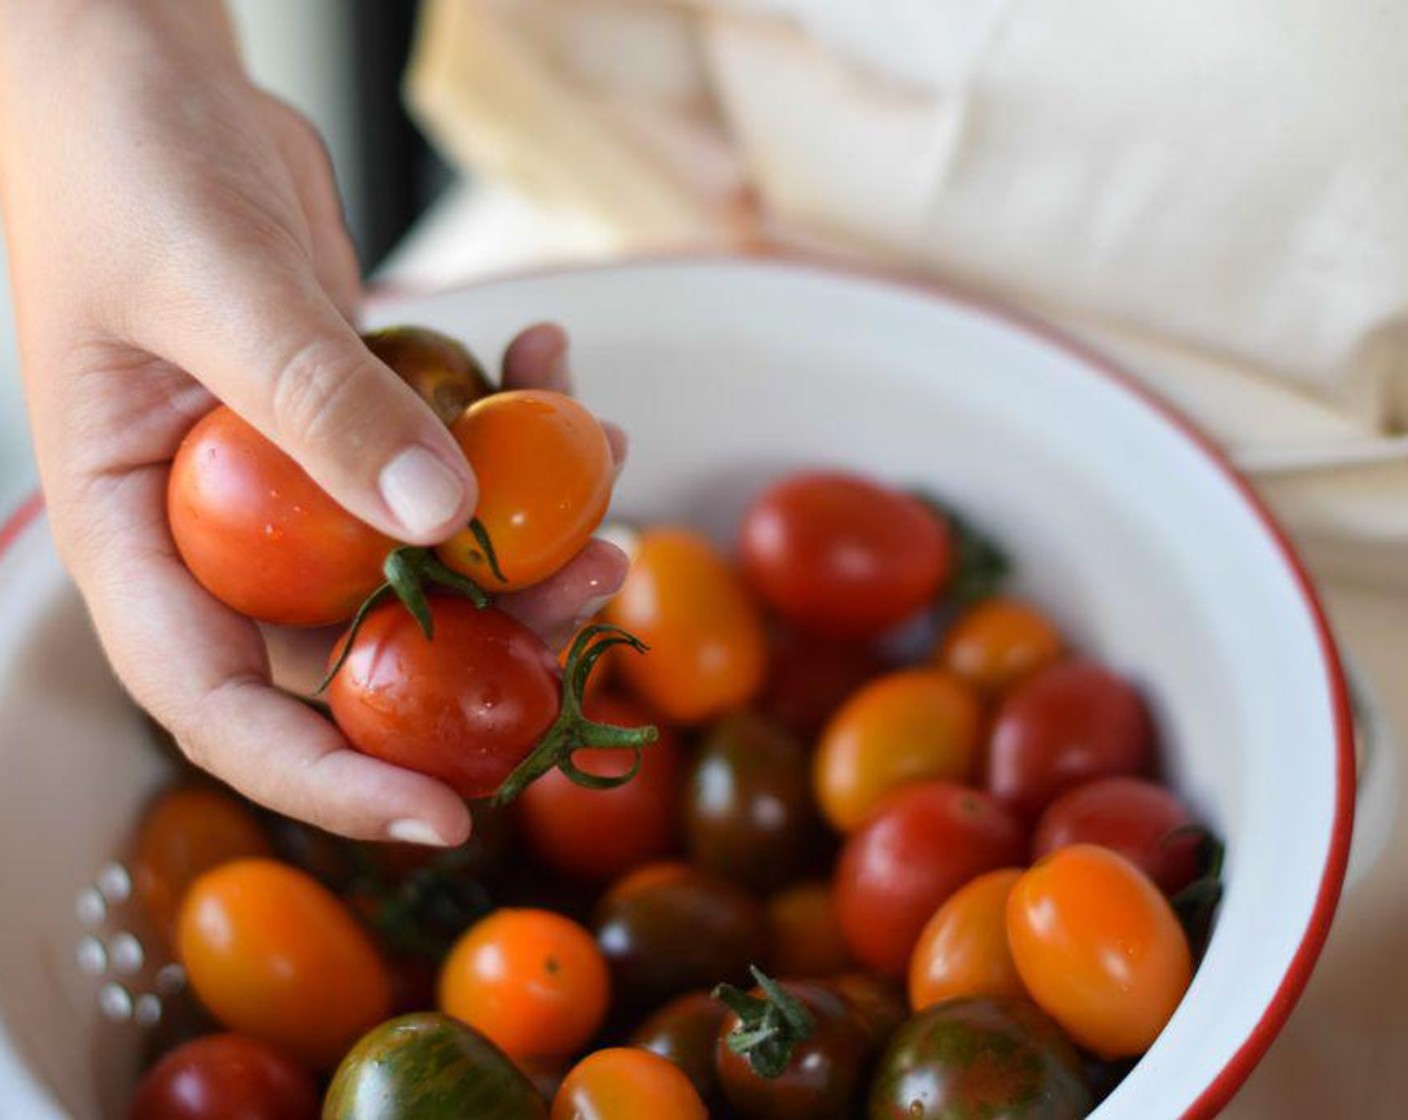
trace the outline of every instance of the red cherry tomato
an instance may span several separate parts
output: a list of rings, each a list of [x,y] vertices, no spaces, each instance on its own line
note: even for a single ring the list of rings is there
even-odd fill
[[[1095,780],[1065,793],[1048,807],[1040,819],[1033,840],[1033,859],[1038,859],[1074,844],[1090,843],[1115,851],[1140,868],[1168,895],[1176,894],[1199,876],[1200,837],[1190,827],[1193,818],[1172,792],[1151,782],[1135,778],[1117,777]]]
[[[915,614],[931,602],[950,580],[955,551],[948,525],[921,502],[901,492],[854,475],[838,472],[809,472],[793,475],[764,492],[745,513],[739,548],[745,571],[758,594],[785,618],[808,631],[839,637],[861,637],[877,634]]]
[[[898,978],[904,975],[914,947],[927,920],[948,897],[978,874],[1023,862],[1026,852],[1025,836],[1013,815],[987,794],[947,782],[933,781],[902,788],[882,801],[866,824],[848,837],[837,864],[834,887],[842,932],[853,954],[865,966]]]
[[[143,1077],[132,1103],[129,1120],[316,1120],[320,1113],[319,1093],[312,1074],[278,1050],[254,1038],[237,1034],[215,1034],[190,1041],[169,1052]]]
[[[1096,777],[1147,772],[1153,761],[1154,735],[1152,721],[1140,696],[1129,682],[1090,661],[1070,661],[1049,666],[1022,684],[1008,696],[997,713],[991,736],[987,761],[987,787],[992,794],[1031,819],[1064,791]]]
[[[328,625],[346,620],[382,581],[382,563],[395,544],[341,508],[288,456],[229,409],[221,405],[196,424],[180,446],[172,464],[168,487],[168,518],[175,543],[188,569],[211,594],[241,614],[270,623],[295,626]]]
[[[522,831],[540,858],[554,869],[570,875],[597,880],[611,879],[670,852],[678,831],[678,811],[683,772],[678,745],[669,730],[662,728],[660,740],[644,749],[640,770],[630,782],[612,789],[596,790],[580,786],[555,769],[525,789],[518,806]],[[585,708],[589,717],[605,723],[628,727],[649,723],[648,714],[636,703],[609,695],[589,699]],[[630,751],[586,748],[573,754],[574,765],[592,775],[614,777],[627,773],[633,759]]]

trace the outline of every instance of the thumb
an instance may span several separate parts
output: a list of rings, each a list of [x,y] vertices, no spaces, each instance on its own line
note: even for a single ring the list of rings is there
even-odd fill
[[[473,473],[454,439],[419,396],[371,353],[316,280],[310,261],[289,261],[289,254],[245,254],[220,259],[215,269],[203,269],[198,289],[210,293],[208,301],[187,291],[155,317],[158,325],[138,342],[185,370],[287,453],[340,504],[363,521],[404,542],[427,545],[442,540],[469,521],[477,495]]]

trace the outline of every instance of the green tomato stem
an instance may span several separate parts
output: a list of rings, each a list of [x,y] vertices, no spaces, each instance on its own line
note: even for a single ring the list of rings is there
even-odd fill
[[[729,984],[717,985],[712,994],[734,1012],[739,1021],[724,1039],[730,1050],[747,1060],[754,1073],[769,1080],[779,1077],[791,1061],[796,1046],[810,1038],[815,1029],[815,1019],[805,1005],[773,979],[754,966],[750,966],[750,971],[762,992],[761,996],[745,992]]]

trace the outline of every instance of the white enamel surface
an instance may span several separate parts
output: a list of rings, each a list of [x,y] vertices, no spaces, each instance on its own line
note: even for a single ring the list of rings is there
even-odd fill
[[[1227,896],[1212,945],[1186,1001],[1148,1056],[1097,1113],[1101,1120],[1175,1117],[1209,1085],[1259,1022],[1305,933],[1329,853],[1335,786],[1334,716],[1324,658],[1311,616],[1284,558],[1245,500],[1191,441],[1136,397],[1065,352],[966,306],[891,286],[778,264],[657,263],[522,279],[378,307],[377,322],[421,322],[455,333],[488,357],[527,321],[554,318],[569,327],[581,396],[632,433],[631,461],[618,490],[619,514],[693,520],[725,534],[746,499],[778,472],[797,465],[852,464],[899,482],[924,484],[969,511],[1012,549],[1022,589],[1047,605],[1080,645],[1137,679],[1155,706],[1175,781],[1228,840]],[[70,963],[77,938],[72,897],[111,853],[154,771],[139,755],[140,731],[109,678],[41,534],[32,533],[0,567],[0,899],[0,1021],[42,1079],[62,1080],[76,1116],[99,1116],[88,1071],[96,1065],[89,984]]]

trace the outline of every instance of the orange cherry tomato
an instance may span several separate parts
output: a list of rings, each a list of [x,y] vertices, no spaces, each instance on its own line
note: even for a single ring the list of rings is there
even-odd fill
[[[607,1009],[610,988],[606,962],[589,932],[563,915],[536,909],[501,909],[480,920],[459,939],[444,962],[439,981],[440,1010],[474,1027],[514,1058],[550,1058],[568,1055],[582,1047],[600,1027]]]
[[[777,976],[787,979],[831,977],[855,969],[855,963],[842,935],[831,886],[824,882],[803,882],[790,887],[772,896],[766,904],[770,939],[769,967]]]
[[[610,444],[600,423],[583,405],[562,394],[540,390],[501,392],[475,402],[451,428],[473,469],[480,487],[475,516],[487,534],[503,579],[495,574],[481,543],[467,527],[439,547],[436,553],[444,563],[490,591],[511,591],[537,584],[561,568],[581,550],[601,522],[609,505],[615,473]]]
[[[227,863],[201,876],[189,888],[178,919],[178,954],[197,998],[223,1025],[282,1047],[295,1057],[317,1068],[331,1069],[361,1034],[388,1016],[391,1000],[389,976],[375,947],[347,909],[332,893],[304,872],[271,860],[253,859]]]
[[[174,456],[168,483],[168,518],[175,543],[188,569],[211,594],[241,614],[275,624],[295,626],[327,625],[347,620],[382,581],[382,563],[395,544],[339,506],[287,455],[232,411],[221,405],[200,420],[189,432]]]
[[[852,696],[832,718],[823,733],[814,762],[813,777],[815,795],[824,817],[839,831],[850,832],[863,823],[878,802],[892,790],[919,779],[969,780],[976,767],[981,721],[980,705],[971,688],[960,678],[940,669],[917,668],[896,671],[875,679]]]
[[[1176,1009],[1191,981],[1192,965],[1188,943],[1169,903],[1149,879],[1125,858],[1096,845],[1080,844],[1062,849],[1036,864],[1013,886],[1007,909],[1007,933],[1014,962],[1031,997],[1080,1044],[1105,1059],[1138,1056],[1152,1044]]]
[[[234,797],[208,786],[176,787],[163,794],[145,814],[138,833],[132,864],[134,891],[152,922],[167,938],[174,938],[177,913],[189,885],[205,871],[237,859],[272,855],[272,844],[252,811]]]
[[[914,1012],[948,999],[967,996],[1020,997],[1026,994],[1009,949],[1006,927],[1007,902],[1012,889],[1023,873],[1017,869],[1001,869],[976,877],[944,902],[925,926],[911,958],[909,974],[909,1000]]]
[[[553,1102],[551,1120],[644,1120],[650,1118],[677,1120],[707,1120],[708,1113],[701,1098],[688,1078],[675,1063],[648,1050],[631,1047],[598,1050],[577,1064],[565,1078]]]
[[[1018,599],[998,596],[979,602],[959,618],[945,636],[936,651],[936,662],[965,679],[985,696],[998,696],[1030,675],[1060,658],[1065,650],[1062,636],[1050,620],[1036,608]]]
[[[688,530],[658,529],[642,533],[632,567],[621,589],[606,609],[607,621],[636,635],[651,648],[645,655],[621,657],[614,666],[647,704],[670,721],[693,724],[743,705],[761,688],[766,667],[766,640],[759,612],[734,570],[705,538]]]

